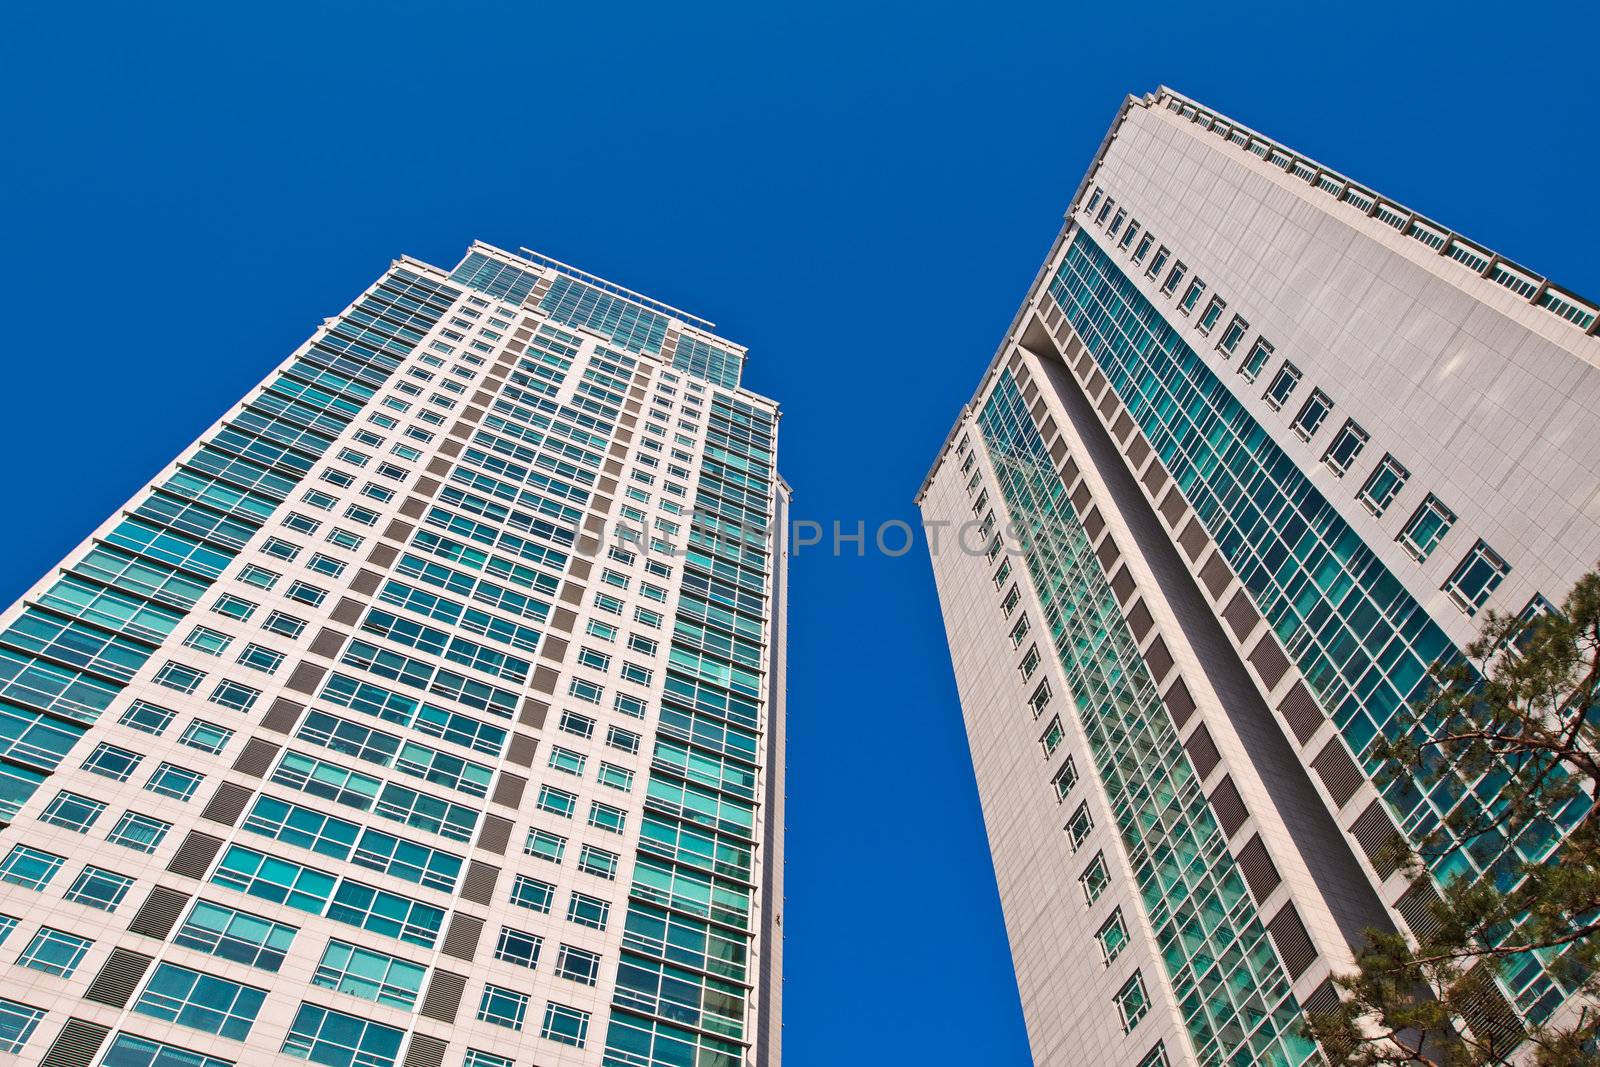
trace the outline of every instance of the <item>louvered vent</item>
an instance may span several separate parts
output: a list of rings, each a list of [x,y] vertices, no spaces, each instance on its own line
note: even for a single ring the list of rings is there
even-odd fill
[[[1312,766],[1327,788],[1337,808],[1342,808],[1355,795],[1363,781],[1363,776],[1351,758],[1338,737],[1333,737],[1312,762]]]
[[[1184,744],[1194,765],[1197,776],[1202,780],[1208,777],[1220,762],[1220,754],[1207,727],[1201,724]]]
[[[223,842],[221,838],[191,830],[169,863],[167,869],[171,873],[197,880],[202,880]]]
[[[413,1033],[407,1052],[403,1060],[404,1067],[441,1067],[449,1044],[440,1039],[419,1033]]]
[[[508,820],[496,815],[486,815],[476,843],[478,847],[497,854],[504,855],[509,842],[512,823]]]
[[[1163,698],[1175,726],[1181,730],[1195,710],[1196,704],[1185,682],[1179,677],[1167,691]]]
[[[153,960],[153,956],[119,947],[114,949],[84,994],[85,999],[119,1008],[126,1007],[135,989]]]
[[[461,885],[460,894],[463,899],[476,903],[487,905],[492,899],[494,889],[500,872],[500,867],[474,860],[469,863]]]
[[[232,767],[234,771],[249,776],[259,778],[264,777],[280,751],[280,747],[260,737],[252,737],[246,743]]]
[[[161,940],[166,940],[180,915],[190,899],[189,895],[163,886],[154,886],[127,927],[128,931]]]
[[[201,817],[207,820],[231,826],[236,823],[253,794],[253,790],[232,782],[223,782],[218,787],[201,812]]]
[[[1260,835],[1256,833],[1238,853],[1237,862],[1254,898],[1259,904],[1281,883],[1281,876],[1266,849]]]
[[[458,1013],[466,982],[465,976],[435,969],[420,1008],[420,1015],[446,1023],[453,1023]]]
[[[1323,722],[1324,717],[1320,708],[1303,681],[1296,681],[1280,703],[1278,709],[1301,744],[1305,744]]]
[[[294,728],[304,710],[304,706],[289,700],[280,698],[275,700],[261,721],[262,727],[283,734],[291,734]]]
[[[1241,587],[1236,592],[1229,602],[1223,613],[1224,619],[1237,640],[1243,642],[1255,628],[1259,619],[1259,615],[1245,590]],[[1212,562],[1218,560],[1219,556],[1214,553],[1211,558]]]
[[[88,1067],[109,1032],[109,1027],[75,1018],[69,1018],[40,1061],[40,1067]]]
[[[482,919],[458,911],[451,918],[442,946],[443,953],[458,959],[470,961],[474,959],[478,942],[484,923]]]
[[[1265,688],[1269,690],[1277,685],[1289,668],[1289,662],[1269,629],[1262,636],[1249,656],[1249,661],[1260,677]]]
[[[1410,929],[1420,940],[1431,936],[1440,928],[1441,922],[1437,909],[1442,901],[1430,879],[1424,876],[1410,886],[1394,905]]]
[[[1316,959],[1317,955],[1308,933],[1293,904],[1289,903],[1284,906],[1268,925],[1268,930],[1292,980],[1300,977]]]
[[[492,795],[494,802],[513,809],[518,808],[529,779],[503,770],[499,774]]]
[[[1381,799],[1375,799],[1349,829],[1355,838],[1380,878],[1387,878],[1399,869],[1403,856],[1403,849],[1400,837],[1384,807]]]
[[[1225,776],[1210,796],[1210,803],[1226,837],[1231,838],[1242,826],[1248,817],[1248,812],[1237,787],[1230,776]]]

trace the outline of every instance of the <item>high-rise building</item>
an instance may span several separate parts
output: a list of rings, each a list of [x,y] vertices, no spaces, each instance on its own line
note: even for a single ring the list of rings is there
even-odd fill
[[[1339,996],[1328,975],[1348,970],[1366,927],[1408,930],[1429,920],[1427,902],[1443,881],[1547,856],[1560,835],[1548,827],[1521,840],[1480,839],[1413,882],[1395,863],[1394,833],[1416,841],[1460,805],[1493,805],[1498,782],[1448,782],[1426,792],[1404,775],[1381,788],[1373,738],[1396,731],[1431,662],[1460,655],[1486,611],[1542,613],[1600,558],[1600,353],[1595,306],[1405,206],[1165,88],[1125,102],[1071,203],[1065,224],[970,404],[962,411],[918,497],[927,522],[939,524],[933,562],[1034,1058],[1044,1064],[1302,1064],[1317,1055],[1297,1021]],[[1484,983],[1471,1024],[1483,1037],[1571,1010],[1560,983],[1531,959]]]
[[[333,1067],[738,1067],[779,1064],[784,734],[784,484],[775,471],[776,404],[740,387],[745,349],[709,332],[712,324],[547,258],[475,244],[453,272],[401,258],[0,617],[0,969],[0,1051],[52,1067],[199,1067],[308,1061]]]

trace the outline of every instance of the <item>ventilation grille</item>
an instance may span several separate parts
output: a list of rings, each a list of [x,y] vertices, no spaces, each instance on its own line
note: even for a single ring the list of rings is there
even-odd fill
[[[1119,602],[1125,604],[1134,591],[1135,582],[1128,568],[1125,566],[1120,569],[1112,580],[1111,585]]]
[[[1256,833],[1238,853],[1237,862],[1253,896],[1259,905],[1281,882],[1281,876],[1266,849],[1260,835]]]
[[[458,959],[470,961],[474,959],[478,942],[484,923],[482,919],[457,911],[451,918],[442,946],[443,953]]]
[[[1266,689],[1270,690],[1277,685],[1289,668],[1289,661],[1270,632],[1263,634],[1250,655],[1249,661],[1260,677]]]
[[[499,775],[495,785],[492,797],[495,803],[514,809],[519,805],[528,782],[524,777],[502,770]]]
[[[1324,717],[1315,699],[1311,694],[1303,681],[1297,681],[1281,701],[1278,708],[1300,743],[1305,744],[1323,722]]]
[[[1518,1016],[1499,988],[1487,967],[1481,962],[1465,975],[1456,988],[1457,1000],[1463,1007],[1462,1016],[1476,1038],[1487,1045],[1491,1062],[1500,1062],[1523,1038],[1523,1030]]]
[[[275,700],[261,721],[263,727],[278,733],[291,734],[305,706],[289,700],[280,698]]]
[[[1232,578],[1232,573],[1227,564],[1222,558],[1220,553],[1211,553],[1200,572],[1200,577],[1213,600],[1218,599],[1226,589]]]
[[[1142,642],[1153,626],[1153,620],[1149,608],[1141,598],[1127,615],[1127,622],[1135,637],[1136,641]]]
[[[100,1047],[109,1031],[110,1027],[70,1017],[40,1061],[40,1067],[87,1067]]]
[[[128,931],[161,940],[166,940],[180,915],[190,899],[189,895],[166,887],[154,886],[127,927]]]
[[[231,826],[236,823],[253,794],[253,790],[232,782],[222,782],[205,806],[201,813],[201,817],[207,820]]]
[[[1157,459],[1151,462],[1142,476],[1141,481],[1151,500],[1159,499],[1168,479],[1167,472]]]
[[[173,856],[167,867],[168,872],[196,880],[202,879],[223,843],[221,838],[195,831],[190,831],[182,844]]]
[[[462,881],[460,896],[464,899],[472,902],[486,905],[490,903],[500,870],[497,866],[474,860],[469,863]]]
[[[1268,925],[1268,930],[1292,981],[1298,979],[1316,960],[1317,954],[1306,929],[1293,904],[1289,903],[1284,906]]]
[[[233,765],[233,770],[244,775],[259,778],[264,777],[278,754],[281,747],[259,737],[252,737],[247,742]]]
[[[1207,727],[1201,724],[1185,743],[1185,748],[1188,752],[1198,777],[1203,781],[1220,763],[1220,754]]]
[[[1375,799],[1349,829],[1369,860],[1380,879],[1386,879],[1399,869],[1403,856],[1403,848],[1401,839],[1384,807],[1381,799]]]
[[[1419,940],[1429,938],[1438,931],[1442,924],[1437,909],[1443,902],[1429,878],[1423,877],[1411,885],[1395,904],[1396,909]]]
[[[1162,515],[1170,528],[1175,528],[1184,515],[1187,506],[1186,501],[1181,492],[1175,486],[1170,489],[1161,502],[1160,509]]]
[[[476,843],[477,847],[504,856],[509,842],[512,822],[497,815],[486,815]]]
[[[420,1015],[445,1023],[453,1023],[459,1010],[466,983],[465,976],[446,971],[435,970],[420,1008]]]
[[[1248,817],[1248,812],[1236,785],[1230,776],[1225,776],[1210,796],[1210,803],[1226,837],[1232,838],[1242,826]]]
[[[449,1043],[440,1039],[419,1033],[413,1033],[408,1049],[403,1061],[404,1067],[441,1067]]]
[[[1195,710],[1196,704],[1185,682],[1179,677],[1167,691],[1163,699],[1176,727],[1181,730]]]
[[[1174,666],[1174,660],[1164,640],[1158,636],[1143,653],[1143,657],[1151,673],[1153,679],[1159,683]]]
[[[84,994],[85,999],[119,1008],[126,1007],[135,989],[153,960],[153,956],[118,947],[114,949]]]
[[[1312,765],[1326,787],[1337,808],[1343,808],[1357,792],[1364,778],[1338,737],[1333,737],[1313,761]]]
[[[1237,640],[1243,642],[1255,628],[1260,617],[1242,586],[1231,599],[1223,613],[1224,618]],[[1217,561],[1219,557],[1214,553],[1211,561]]]
[[[527,733],[515,732],[512,736],[507,752],[507,761],[526,767],[530,767],[536,755],[538,743],[537,739]]]
[[[1189,558],[1191,563],[1199,558],[1208,543],[1208,539],[1205,530],[1197,518],[1191,518],[1179,536],[1179,543]]]

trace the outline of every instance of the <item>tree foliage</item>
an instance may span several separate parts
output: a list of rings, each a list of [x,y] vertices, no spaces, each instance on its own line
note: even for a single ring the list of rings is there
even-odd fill
[[[1451,877],[1409,939],[1393,932],[1369,931],[1354,972],[1334,979],[1346,997],[1339,1010],[1310,1018],[1309,1028],[1337,1064],[1482,1065],[1529,1061],[1543,1065],[1599,1065],[1600,935],[1600,820],[1590,800],[1600,794],[1600,572],[1590,572],[1570,592],[1559,611],[1532,619],[1489,612],[1464,659],[1435,668],[1429,696],[1408,711],[1408,730],[1378,744],[1376,754],[1388,762],[1382,785],[1409,780],[1421,791],[1442,791],[1457,801],[1443,824],[1405,849],[1404,862],[1413,878],[1425,878],[1424,869],[1465,868],[1459,861],[1470,855],[1486,875]],[[1575,998],[1544,1025],[1525,1029],[1501,1007],[1490,976],[1523,969],[1535,954]]]

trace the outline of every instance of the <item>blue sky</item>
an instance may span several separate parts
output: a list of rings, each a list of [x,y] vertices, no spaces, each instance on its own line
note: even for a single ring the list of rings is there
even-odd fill
[[[1591,297],[1600,293],[1593,78],[1597,17],[1583,6],[1361,5],[1047,5],[854,4],[770,5],[404,4],[8,5],[0,18],[0,269],[10,401],[0,431],[15,506],[0,529],[0,598],[10,601],[399,253],[451,266],[471,239],[533,247],[712,319],[752,351],[745,383],[782,401],[781,467],[796,489],[796,517],[848,524],[915,518],[910,497],[1015,310],[1122,95],[1168,83]],[[1027,1048],[929,569],[921,548],[899,559],[802,552],[792,571],[786,1041],[790,1064],[1027,1063]]]

